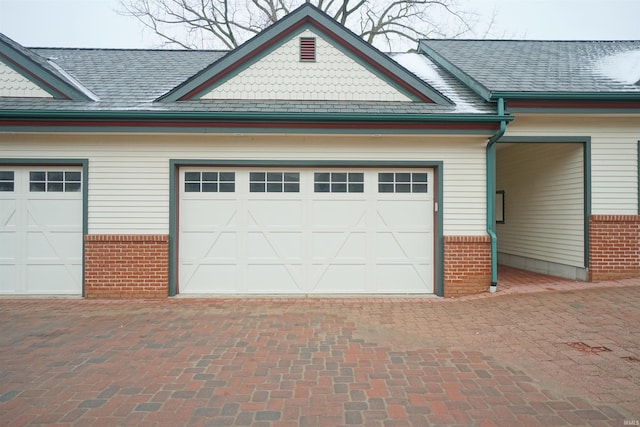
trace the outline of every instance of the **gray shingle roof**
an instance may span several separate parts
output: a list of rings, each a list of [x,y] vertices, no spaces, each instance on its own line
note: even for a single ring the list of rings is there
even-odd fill
[[[640,78],[640,41],[524,41],[502,40],[422,40],[420,45],[443,57],[452,65],[460,70],[491,92],[533,92],[622,93],[627,92],[640,94],[640,85],[636,83]],[[624,70],[613,70],[617,65],[630,67],[628,78],[624,78]],[[636,65],[638,74],[637,80],[634,76]]]
[[[56,68],[60,69],[98,97],[96,101],[78,101],[32,98],[0,98],[0,109],[10,110],[79,111],[118,111],[229,112],[390,114],[495,114],[495,105],[486,102],[444,68],[456,67],[489,92],[570,93],[640,93],[640,84],[635,84],[633,75],[625,81],[614,67],[630,61],[621,57],[632,55],[631,62],[637,58],[640,74],[640,41],[570,42],[547,41],[427,40],[421,42],[428,52],[446,58],[446,64],[440,59],[419,54],[391,54],[390,56],[409,71],[452,100],[457,105],[443,105],[415,102],[262,101],[211,100],[160,102],[156,100],[226,55],[225,51],[73,49],[72,49],[52,48],[26,49],[9,40],[34,61],[65,78]]]
[[[72,49],[34,48],[34,52],[54,62],[103,100],[107,102],[123,101],[152,101],[175,87],[199,71],[225,55],[225,51],[151,50]]]
[[[430,72],[440,74],[434,81],[425,80],[438,90],[450,97],[458,104],[462,101],[466,108],[461,110],[459,105],[441,105],[417,102],[279,101],[256,101],[210,100],[168,102],[153,102],[158,98],[228,53],[223,51],[173,50],[138,50],[31,48],[34,53],[56,64],[99,98],[96,102],[76,102],[34,98],[28,99],[8,98],[0,99],[0,108],[20,110],[111,111],[136,110],[140,111],[211,112],[339,113],[368,114],[455,114],[478,113],[490,114],[495,112],[494,108],[442,70]],[[438,68],[425,57],[425,63],[422,67]],[[414,68],[409,70],[420,77],[421,71]]]

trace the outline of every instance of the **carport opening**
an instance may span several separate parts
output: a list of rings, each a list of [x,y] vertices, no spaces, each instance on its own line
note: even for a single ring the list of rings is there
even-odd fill
[[[584,149],[584,143],[524,142],[502,142],[497,145],[496,164],[496,234],[498,238],[498,264],[524,270],[577,280],[587,280],[585,223],[586,219]]]

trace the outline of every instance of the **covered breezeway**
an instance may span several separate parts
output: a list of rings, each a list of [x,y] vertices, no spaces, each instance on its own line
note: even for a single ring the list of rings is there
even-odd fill
[[[576,280],[588,280],[588,231],[586,226],[589,210],[590,178],[584,173],[590,169],[585,166],[589,158],[589,143],[549,138],[537,138],[514,137],[502,139],[498,144],[496,155],[496,234],[498,238],[498,263],[509,267]]]

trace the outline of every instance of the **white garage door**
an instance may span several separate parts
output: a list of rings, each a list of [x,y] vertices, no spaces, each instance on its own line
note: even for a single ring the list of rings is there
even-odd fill
[[[264,169],[187,168],[180,171],[179,243],[179,293],[281,294],[340,293],[433,293],[433,171],[429,169],[416,170],[330,169]]]
[[[82,294],[82,168],[32,166],[34,167],[0,167],[0,294]]]

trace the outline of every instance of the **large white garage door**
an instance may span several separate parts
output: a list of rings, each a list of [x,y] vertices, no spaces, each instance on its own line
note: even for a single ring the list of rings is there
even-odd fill
[[[29,167],[0,167],[0,294],[82,294],[82,168],[33,166]]]
[[[283,294],[338,293],[433,293],[433,171],[429,169],[414,170],[396,169],[265,169],[185,168],[180,171],[179,241],[179,293]]]

